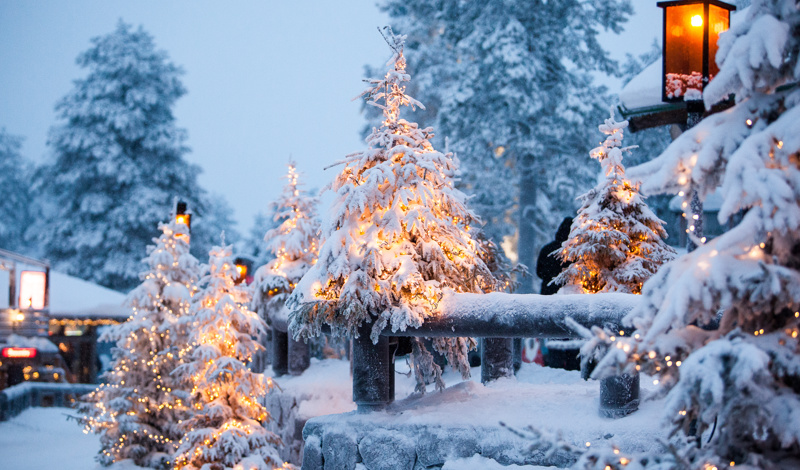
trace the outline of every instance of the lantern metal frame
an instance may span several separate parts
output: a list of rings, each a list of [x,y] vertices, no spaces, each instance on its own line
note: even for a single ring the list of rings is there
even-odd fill
[[[667,81],[667,12],[668,8],[673,7],[702,4],[703,6],[703,22],[702,83],[703,91],[709,82],[709,51],[710,47],[709,40],[709,29],[710,23],[709,18],[711,5],[727,10],[729,17],[729,29],[730,27],[730,12],[737,10],[736,6],[719,0],[672,0],[658,2],[657,6],[663,9],[662,44],[662,101],[666,103],[684,101],[684,96],[668,98],[666,89]]]

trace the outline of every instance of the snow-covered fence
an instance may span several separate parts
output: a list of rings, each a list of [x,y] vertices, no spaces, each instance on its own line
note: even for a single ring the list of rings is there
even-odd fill
[[[24,382],[0,391],[0,421],[5,421],[19,414],[27,408],[37,406],[68,406],[81,395],[91,392],[97,386],[89,384],[49,383],[37,382]]]
[[[513,374],[512,339],[525,337],[575,339],[580,337],[567,323],[566,319],[570,318],[585,327],[600,326],[618,332],[623,317],[640,302],[641,296],[626,294],[572,295],[552,296],[493,293],[489,294],[456,294],[442,300],[438,316],[426,320],[420,328],[401,331],[385,331],[375,345],[370,339],[371,324],[363,324],[359,331],[359,337],[353,340],[353,396],[360,412],[383,409],[394,401],[394,353],[398,341],[392,337],[412,336],[417,337],[459,337],[470,336],[483,338],[481,355],[482,381],[486,382]],[[638,377],[623,376],[604,379],[601,383],[601,412],[607,416],[622,415],[636,409],[638,402]]]

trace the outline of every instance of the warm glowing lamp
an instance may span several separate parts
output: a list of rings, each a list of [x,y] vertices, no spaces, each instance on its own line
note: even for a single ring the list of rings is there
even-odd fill
[[[188,244],[190,242],[191,214],[187,209],[187,203],[183,201],[178,201],[176,205],[175,212],[176,237],[184,241]]]
[[[176,205],[175,220],[176,224],[181,224],[186,226],[189,231],[191,227],[191,215],[187,209],[187,203],[183,201],[178,201]]]
[[[239,284],[244,281],[248,285],[252,282],[253,278],[250,273],[252,267],[253,261],[247,258],[241,257],[237,257],[234,261],[238,276],[235,281],[236,284]]]
[[[718,0],[677,0],[656,3],[664,10],[662,100],[666,102],[702,99],[702,90],[719,71],[715,58],[718,47],[717,42],[721,33],[730,28],[730,13],[737,7]]]

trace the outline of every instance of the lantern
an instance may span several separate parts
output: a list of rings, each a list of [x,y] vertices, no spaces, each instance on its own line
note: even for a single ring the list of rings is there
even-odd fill
[[[247,258],[241,257],[236,257],[234,262],[238,275],[235,281],[236,284],[239,284],[244,281],[248,285],[253,281],[253,277],[250,272],[253,264],[253,261]]]
[[[730,23],[730,13],[737,7],[718,0],[679,0],[658,2],[657,6],[664,9],[662,100],[666,102],[671,101],[698,100],[702,98],[702,90],[719,71],[715,58],[718,47],[717,42],[721,33],[729,29]]]
[[[175,220],[176,224],[181,224],[186,226],[189,231],[191,227],[191,214],[187,210],[187,203],[182,201],[178,201],[176,205]]]

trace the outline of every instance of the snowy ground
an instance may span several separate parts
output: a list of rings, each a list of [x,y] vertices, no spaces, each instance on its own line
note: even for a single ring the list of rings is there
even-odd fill
[[[99,449],[99,442],[96,436],[83,434],[80,426],[74,421],[65,419],[68,414],[74,414],[72,410],[64,408],[30,408],[18,416],[6,422],[0,422],[0,453],[2,457],[0,467],[11,470],[87,470],[96,468],[93,458]],[[121,466],[116,470],[123,470]]]
[[[430,392],[423,396],[413,393],[412,379],[398,374],[396,407],[409,422],[423,421],[440,423],[450,420],[487,424],[502,421],[519,428],[529,425],[561,431],[566,439],[576,442],[595,439],[612,434],[611,440],[622,447],[646,447],[660,435],[660,402],[645,401],[638,412],[620,420],[603,419],[597,415],[599,387],[598,382],[581,380],[578,373],[525,364],[517,379],[507,380],[488,386],[479,383],[480,369],[473,369],[473,380],[462,384],[452,371],[445,375],[449,388],[442,393]],[[97,436],[83,434],[81,427],[74,421],[65,419],[73,410],[62,408],[31,408],[9,421],[0,423],[0,452],[3,456],[0,468],[12,470],[100,470],[93,458],[100,448]],[[301,413],[307,416],[353,411],[349,364],[344,361],[313,361],[312,366],[302,377],[278,377],[277,382],[285,393],[310,392],[313,398],[302,403]],[[513,469],[477,456],[448,462],[444,469]],[[137,468],[129,463],[119,463],[112,470],[133,470]],[[385,413],[377,413],[375,419],[393,419]],[[647,380],[642,379],[643,395],[647,395]],[[515,468],[530,470],[543,467],[524,466]]]
[[[533,364],[525,364],[515,379],[501,380],[486,386],[480,383],[480,368],[473,368],[471,380],[464,382],[454,373],[448,372],[445,377],[448,387],[443,393],[431,391],[424,395],[413,393],[413,380],[400,374],[396,378],[396,401],[387,412],[331,418],[325,422],[338,425],[346,421],[357,426],[360,421],[387,425],[477,427],[498,429],[490,436],[484,433],[484,439],[503,439],[508,432],[498,426],[501,421],[514,428],[521,429],[529,425],[541,430],[559,433],[567,441],[580,446],[586,443],[611,443],[628,453],[660,448],[659,439],[666,437],[664,427],[660,426],[662,406],[661,401],[644,400],[637,412],[621,419],[607,419],[599,416],[599,382],[581,380],[579,372],[546,368]],[[298,411],[306,418],[328,414],[345,413],[353,410],[349,364],[344,361],[312,361],[311,368],[301,377],[282,377],[275,379],[286,393],[306,396]],[[494,468],[495,462],[476,457],[449,462],[452,469]],[[652,381],[643,375],[641,397],[646,398],[654,393]],[[540,467],[519,467],[528,470]],[[398,363],[398,372],[404,364]]]

